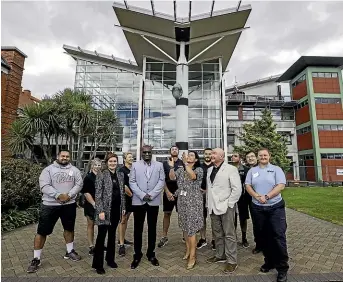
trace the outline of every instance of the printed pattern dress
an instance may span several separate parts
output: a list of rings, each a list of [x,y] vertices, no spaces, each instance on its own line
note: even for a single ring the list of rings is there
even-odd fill
[[[177,179],[177,183],[178,189],[175,193],[177,197],[178,215],[179,227],[190,236],[194,235],[202,228],[204,224],[203,211],[203,196],[201,192],[201,187],[203,176],[203,169],[200,167],[196,168],[194,171],[197,177],[196,180],[191,180],[183,167],[180,167],[175,173]]]

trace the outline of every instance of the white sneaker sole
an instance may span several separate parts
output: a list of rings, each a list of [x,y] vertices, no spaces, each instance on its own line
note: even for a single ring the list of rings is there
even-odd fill
[[[203,244],[199,247],[196,248],[199,249],[200,249],[207,246],[208,244],[209,243],[205,243]]]

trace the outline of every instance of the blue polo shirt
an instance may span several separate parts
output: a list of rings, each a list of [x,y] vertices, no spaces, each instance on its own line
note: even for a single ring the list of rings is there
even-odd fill
[[[276,185],[281,184],[286,184],[286,179],[285,175],[283,171],[280,167],[270,164],[269,163],[266,167],[262,168],[258,167],[260,166],[253,167],[249,170],[246,177],[245,184],[251,185],[256,192],[260,195],[265,195],[269,193]],[[283,200],[281,194],[279,194],[273,198],[269,199],[266,204],[262,204],[258,202],[255,198],[252,198],[253,203],[257,205],[266,206],[271,206]]]

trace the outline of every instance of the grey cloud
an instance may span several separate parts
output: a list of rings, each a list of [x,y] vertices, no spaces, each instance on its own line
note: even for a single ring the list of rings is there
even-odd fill
[[[285,64],[277,63],[270,58],[282,51],[295,51],[302,55],[319,43],[323,43],[343,37],[341,25],[341,16],[343,12],[343,2],[305,2],[294,1],[282,2],[278,1],[270,2],[242,1],[242,5],[251,3],[252,11],[247,24],[252,27],[242,35],[230,62],[228,67],[230,71],[227,77],[230,84],[235,76],[239,82],[257,79],[272,73],[279,73],[287,69],[292,62]],[[90,46],[100,52],[114,55],[123,58],[132,58],[132,54],[121,30],[113,27],[117,20],[110,1],[99,1],[95,2],[87,1],[41,1],[31,2],[26,1],[22,2],[2,2],[2,45],[15,45],[29,56],[26,67],[30,64],[35,64],[37,60],[32,56],[34,46],[41,48],[59,48],[63,52],[62,45],[66,44],[86,48]],[[67,85],[72,86],[74,78],[72,71],[65,73],[52,70],[37,76],[25,74],[23,82],[25,88],[31,87],[32,93],[53,93]],[[208,12],[212,1],[192,1],[193,13]],[[215,9],[234,7],[238,1],[216,1]],[[161,0],[155,3],[156,9],[160,8],[164,12],[172,13],[172,2],[163,4]],[[129,5],[137,5],[141,7],[150,8],[150,0],[145,3],[128,0]],[[183,11],[188,8],[188,3],[181,1],[178,5],[178,11]],[[324,12],[329,15],[325,21],[320,22],[318,12]],[[20,11],[21,20],[17,20],[18,11]],[[307,8],[312,4],[312,12]]]

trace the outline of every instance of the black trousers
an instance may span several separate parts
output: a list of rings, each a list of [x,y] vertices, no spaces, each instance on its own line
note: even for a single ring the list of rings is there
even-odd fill
[[[252,211],[254,203],[250,202],[249,207],[249,209],[251,216],[253,228],[253,232],[254,240],[256,245],[255,248],[259,250],[263,249],[261,248],[263,247],[259,246],[259,240],[257,238],[258,234],[257,227],[256,219],[255,219],[253,211]]]
[[[105,258],[108,263],[115,262],[115,252],[116,236],[116,232],[118,224],[120,220],[120,210],[112,213],[111,216],[111,225],[98,225],[98,233],[95,246],[93,259],[92,268],[98,269],[102,269],[104,265],[104,245],[106,236],[108,232],[108,236],[106,258]]]
[[[134,253],[135,251],[134,258],[137,259],[141,259],[143,255],[142,250],[142,239],[145,220],[147,214],[148,232],[148,248],[146,254],[149,259],[155,256],[156,234],[157,222],[159,210],[159,206],[151,206],[146,203],[146,204],[139,206],[133,206],[134,222]]]
[[[278,272],[287,272],[289,268],[288,261],[288,255],[286,239],[286,233],[287,225],[286,221],[285,204],[283,200],[282,201],[272,206],[259,206],[252,203],[252,212],[255,220],[257,235],[257,243],[262,249],[266,264],[271,267],[275,267]]]

